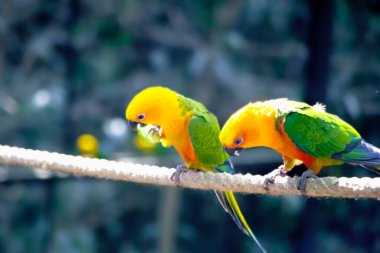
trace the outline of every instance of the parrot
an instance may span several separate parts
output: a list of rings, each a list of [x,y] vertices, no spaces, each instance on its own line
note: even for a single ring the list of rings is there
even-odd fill
[[[172,179],[178,186],[180,173],[189,170],[200,170],[208,172],[234,173],[234,169],[227,153],[220,143],[219,138],[220,129],[218,121],[215,115],[208,111],[204,105],[192,99],[186,97],[166,87],[158,86],[153,86],[145,89],[135,95],[127,106],[125,115],[129,126],[133,129],[137,129],[141,136],[145,136],[147,140],[152,142],[159,141],[165,147],[169,147],[173,146],[183,159],[185,165],[178,165],[172,176]],[[244,217],[234,196],[233,192],[229,191],[221,192],[215,190],[217,198],[224,209],[232,218],[238,227],[247,235],[254,240],[262,252],[266,252],[252,231]]]
[[[301,176],[297,184],[298,190],[305,191],[307,178],[317,178],[317,175],[323,167],[340,165],[344,163],[356,166],[361,166],[380,175],[380,149],[365,141],[357,131],[349,124],[337,116],[326,112],[325,105],[318,103],[312,106],[306,103],[290,100],[286,98],[280,98],[265,101],[251,102],[241,108],[231,115],[220,132],[220,141],[230,155],[238,155],[243,149],[261,146],[273,149],[282,155],[283,164],[268,175],[264,182],[264,186],[267,190],[269,183],[273,183],[276,176],[281,175],[283,176],[297,165],[304,164],[308,168]]]

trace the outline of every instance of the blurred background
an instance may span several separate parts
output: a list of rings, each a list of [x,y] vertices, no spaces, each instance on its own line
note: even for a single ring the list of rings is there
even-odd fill
[[[74,154],[78,154],[172,167],[182,162],[174,150],[145,144],[127,129],[124,114],[126,106],[135,93],[148,86],[163,85],[202,102],[224,123],[230,114],[248,102],[283,97],[314,103],[318,101],[327,104],[328,111],[337,114],[357,128],[364,138],[375,145],[380,146],[380,0],[303,1],[223,0],[206,1],[198,0],[174,1],[132,0],[61,0],[1,0],[0,8],[0,144]],[[0,252],[22,253],[77,252],[153,253],[194,252],[259,252],[254,243],[240,231],[219,205],[213,192],[161,187],[52,174],[43,171],[1,166],[0,171]],[[269,252],[380,252],[380,202],[376,200],[318,199],[289,196],[278,197],[251,195],[238,195],[242,210],[256,235]],[[270,150],[257,148],[243,153],[235,162],[237,172],[265,174],[280,165],[280,155]],[[343,166],[322,171],[321,176],[376,176],[361,168]],[[78,139],[84,133],[86,138]]]

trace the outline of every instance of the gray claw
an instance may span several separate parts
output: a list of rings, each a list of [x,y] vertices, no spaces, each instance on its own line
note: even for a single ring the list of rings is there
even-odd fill
[[[149,130],[148,134],[153,134],[151,133],[159,135],[160,127],[156,126],[154,126]]]
[[[171,180],[175,182],[174,183],[178,186],[180,185],[180,174],[189,170],[185,165],[178,165],[176,166],[176,170],[171,176]]]
[[[310,170],[306,170],[301,176],[299,180],[297,185],[297,189],[303,192],[305,191],[306,187],[306,182],[308,178],[312,178],[317,179],[319,178]]]
[[[286,173],[284,173],[283,165],[282,165],[275,169],[271,172],[266,175],[265,174],[265,179],[262,186],[265,190],[269,190],[269,184],[273,184],[275,180],[276,177],[280,175],[285,177]]]
[[[263,187],[265,190],[269,190],[269,184],[273,184],[275,179],[276,178],[271,177],[267,177],[267,179],[266,177],[263,183]]]

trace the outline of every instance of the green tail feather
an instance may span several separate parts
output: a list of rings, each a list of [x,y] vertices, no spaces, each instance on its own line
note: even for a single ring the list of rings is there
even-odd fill
[[[229,191],[225,192],[221,192],[215,191],[219,201],[223,207],[226,212],[230,215],[239,228],[240,229],[247,235],[252,238],[259,247],[263,253],[267,252],[258,240],[252,231],[244,217],[234,196],[233,192]]]

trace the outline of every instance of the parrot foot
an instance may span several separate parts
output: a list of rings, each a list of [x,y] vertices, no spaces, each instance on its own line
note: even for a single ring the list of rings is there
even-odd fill
[[[177,165],[176,167],[176,171],[172,174],[171,179],[176,185],[177,186],[181,185],[180,184],[180,174],[189,170],[185,165]]]
[[[148,134],[152,134],[153,135],[155,134],[159,136],[161,135],[160,132],[160,127],[158,126],[153,126],[153,127],[149,129]]]
[[[265,179],[263,184],[263,188],[267,190],[269,190],[269,184],[273,184],[275,180],[276,177],[280,175],[281,176],[285,176],[286,174],[286,170],[284,165],[280,165],[277,169],[275,169],[271,172],[266,175],[265,174]]]
[[[306,187],[306,182],[308,178],[311,178],[318,179],[318,175],[317,177],[311,170],[306,170],[301,176],[299,180],[297,185],[297,189],[303,192],[305,191]]]

